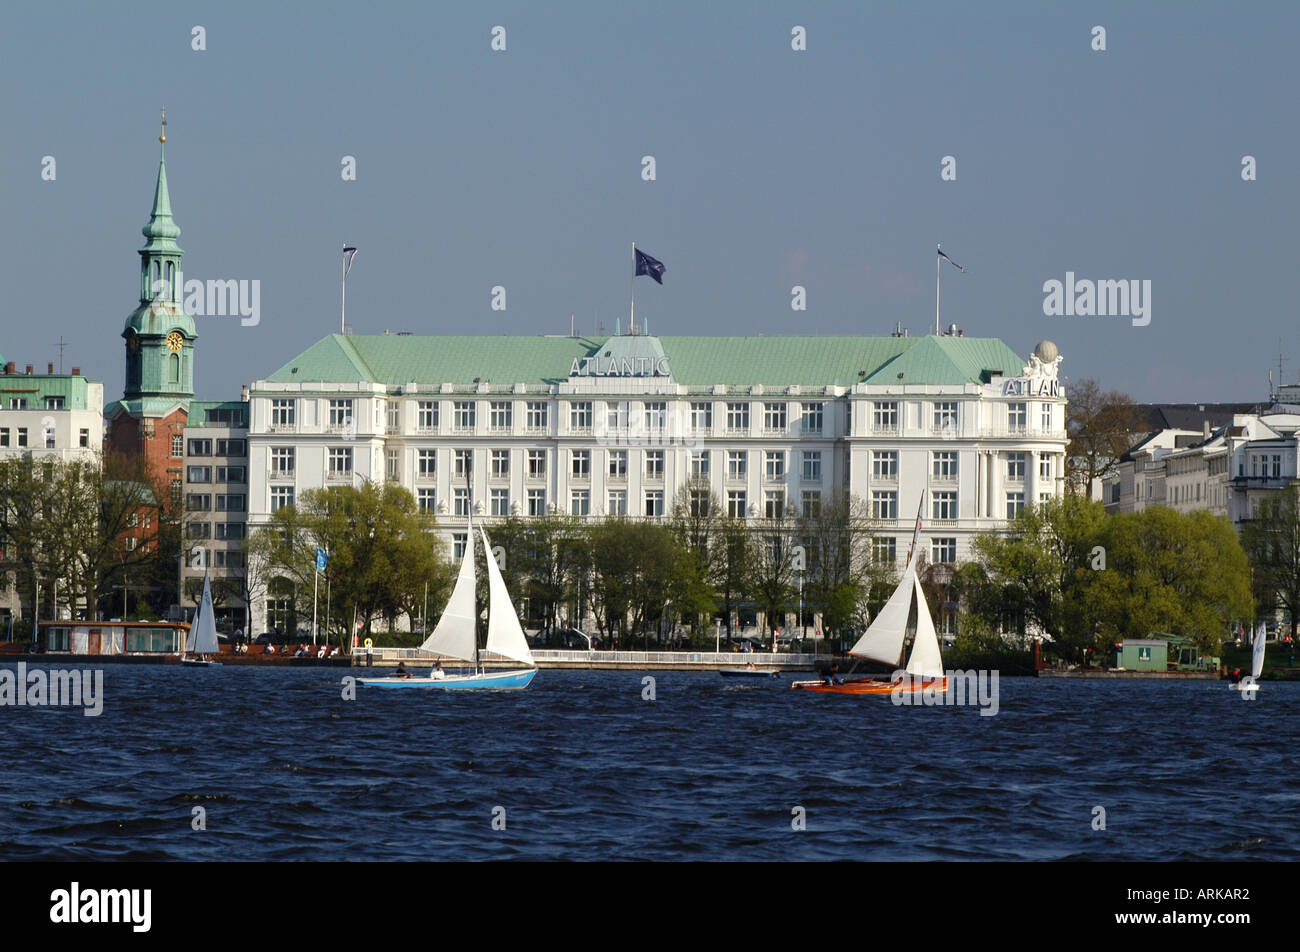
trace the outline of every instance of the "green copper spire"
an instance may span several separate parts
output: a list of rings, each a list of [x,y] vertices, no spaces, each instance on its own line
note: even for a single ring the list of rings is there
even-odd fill
[[[127,348],[125,403],[129,411],[147,414],[175,404],[178,400],[187,403],[193,395],[194,347],[197,335],[193,317],[184,309],[181,267],[183,251],[175,242],[181,231],[173,220],[163,152],[161,156],[150,221],[142,230],[147,242],[139,252],[141,260],[140,305],[128,317],[122,334]],[[165,109],[163,115],[163,133],[158,139],[165,149]]]
[[[179,257],[183,252],[176,242],[182,231],[173,220],[165,164],[165,131],[166,121],[164,108],[162,121],[163,132],[160,136],[160,161],[153,206],[150,220],[141,231],[148,240],[140,254],[153,253],[173,254]]]

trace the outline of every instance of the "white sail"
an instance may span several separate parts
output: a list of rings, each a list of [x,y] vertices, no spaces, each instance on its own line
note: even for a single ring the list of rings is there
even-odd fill
[[[912,604],[915,578],[913,562],[909,560],[902,580],[890,598],[870,624],[867,630],[849,652],[853,656],[865,658],[896,666],[901,657],[908,618]]]
[[[480,529],[485,550],[489,583],[489,617],[486,650],[532,666],[534,661],[505,583],[494,557],[486,534]]]
[[[474,545],[472,531],[467,533],[465,553],[453,591],[435,629],[421,645],[420,649],[471,662],[475,660],[476,634]]]
[[[1255,634],[1252,651],[1252,660],[1251,677],[1256,680],[1261,676],[1265,658],[1265,650],[1266,630],[1264,625],[1260,624]]]
[[[944,677],[944,672],[940,648],[935,628],[923,592],[919,578],[913,575],[915,595],[917,606],[917,619],[916,632],[910,657],[906,669],[909,675],[926,679]]]
[[[216,654],[220,652],[215,625],[215,619],[211,596],[209,579],[205,573],[204,587],[201,601],[188,634],[186,649],[189,653],[200,654]]]

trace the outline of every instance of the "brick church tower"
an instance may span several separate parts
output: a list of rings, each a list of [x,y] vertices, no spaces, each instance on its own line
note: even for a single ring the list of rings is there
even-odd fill
[[[126,351],[126,380],[123,399],[106,408],[110,449],[130,455],[145,455],[159,483],[170,488],[171,498],[161,500],[168,509],[179,506],[184,452],[183,430],[194,394],[194,358],[197,335],[193,318],[184,309],[179,267],[183,252],[176,240],[182,232],[173,220],[165,166],[165,116],[164,112],[161,154],[151,218],[142,230],[147,242],[140,250],[140,305],[127,317],[122,335]]]

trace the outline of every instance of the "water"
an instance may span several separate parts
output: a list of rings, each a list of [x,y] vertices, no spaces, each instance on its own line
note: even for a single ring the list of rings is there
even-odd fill
[[[981,718],[978,708],[896,708],[887,697],[816,695],[788,690],[789,677],[737,686],[712,673],[654,672],[657,701],[642,700],[642,672],[542,671],[524,692],[358,691],[354,702],[341,699],[343,669],[227,667],[213,670],[106,665],[103,715],[86,718],[78,708],[0,708],[0,855],[10,859],[141,860],[535,859],[866,860],[958,859],[1273,860],[1300,856],[1300,793],[1292,787],[1300,755],[1300,683],[1266,683],[1255,701],[1244,701],[1224,683],[1001,679],[999,714]],[[195,806],[206,809],[206,832],[190,829]],[[1092,830],[1094,806],[1106,808],[1106,830]],[[796,805],[806,810],[806,831],[791,829]],[[491,828],[496,807],[504,808],[505,830]]]

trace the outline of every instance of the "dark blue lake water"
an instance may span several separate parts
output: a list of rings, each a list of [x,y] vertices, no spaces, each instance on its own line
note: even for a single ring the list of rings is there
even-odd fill
[[[1224,683],[1001,679],[998,715],[980,716],[978,707],[902,708],[883,698],[816,695],[788,690],[789,678],[737,687],[713,673],[654,672],[657,700],[642,700],[642,673],[541,671],[527,691],[494,693],[357,690],[357,700],[341,699],[341,670],[106,666],[103,714],[87,718],[77,708],[0,708],[0,855],[8,859],[266,860],[611,859],[782,860],[1043,859],[1206,860],[1282,859],[1300,856],[1300,684],[1266,684],[1255,701],[1244,701]],[[206,808],[206,832],[190,828],[195,805]],[[793,808],[806,810],[806,830],[792,830]],[[1106,810],[1106,830],[1092,830],[1095,806]],[[504,808],[505,830],[492,829],[496,807]]]

